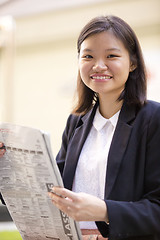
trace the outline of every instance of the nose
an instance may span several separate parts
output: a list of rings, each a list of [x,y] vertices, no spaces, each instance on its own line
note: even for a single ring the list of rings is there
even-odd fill
[[[108,67],[104,62],[103,60],[100,60],[96,61],[93,67],[93,71],[98,72],[104,71],[108,69]]]

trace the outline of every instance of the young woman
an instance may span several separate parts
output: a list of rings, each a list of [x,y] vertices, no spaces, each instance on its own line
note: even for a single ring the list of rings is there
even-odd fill
[[[135,34],[128,24],[121,19],[115,16],[107,16],[94,18],[83,28],[78,39],[79,70],[77,86],[78,100],[76,105],[72,113],[69,117],[63,135],[61,148],[57,156],[57,162],[64,181],[64,188],[54,187],[53,190],[56,194],[50,193],[53,202],[56,206],[75,220],[80,222],[80,226],[84,240],[102,239],[119,240],[160,240],[160,104],[155,102],[146,100],[146,74],[145,67],[140,46]],[[63,197],[56,195],[61,194]]]
[[[160,104],[155,102],[146,100],[146,72],[143,57],[139,43],[135,34],[129,25],[121,19],[115,16],[95,17],[83,28],[78,39],[79,70],[77,87],[78,97],[78,102],[68,119],[66,127],[63,134],[62,145],[57,157],[57,162],[63,178],[65,188],[53,187],[54,192],[64,196],[64,199],[55,194],[50,193],[53,203],[60,209],[76,220],[80,222],[80,228],[82,229],[83,239],[97,239],[156,240],[160,239]],[[92,234],[96,238],[91,238]]]

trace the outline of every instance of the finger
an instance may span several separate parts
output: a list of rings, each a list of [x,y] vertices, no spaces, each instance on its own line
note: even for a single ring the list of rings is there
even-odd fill
[[[5,149],[0,149],[0,157],[2,157],[6,151]]]
[[[0,153],[4,153],[6,150],[5,149],[1,149],[0,147]]]
[[[71,203],[73,202],[67,199],[69,198],[64,198],[60,197],[57,195],[53,193],[48,193],[48,194],[51,198],[52,203],[60,210],[63,212],[64,212],[69,215],[71,208],[70,203]]]
[[[72,202],[69,198],[65,198],[61,196],[58,194],[51,192],[48,193],[48,194],[53,201],[55,203],[59,205],[59,206],[63,206],[61,205],[66,206],[67,206]]]
[[[0,148],[4,148],[5,149],[4,143],[0,142]]]
[[[72,200],[72,201],[76,201],[78,196],[77,197],[77,193],[75,193],[65,188],[58,187],[54,187],[52,188],[53,192],[56,192],[54,193],[62,196],[65,198],[68,198]]]

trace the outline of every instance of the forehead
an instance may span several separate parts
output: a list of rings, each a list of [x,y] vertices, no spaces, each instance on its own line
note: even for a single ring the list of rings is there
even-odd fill
[[[87,50],[88,51],[93,51],[95,49],[100,50],[105,48],[106,50],[109,49],[114,49],[125,50],[127,51],[122,41],[117,37],[115,35],[111,30],[109,30],[91,35],[84,40],[81,45],[81,51]]]

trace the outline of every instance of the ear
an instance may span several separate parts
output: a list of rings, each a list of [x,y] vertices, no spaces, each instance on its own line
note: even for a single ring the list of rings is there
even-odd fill
[[[137,67],[137,65],[132,63],[131,61],[129,72],[133,72]]]

